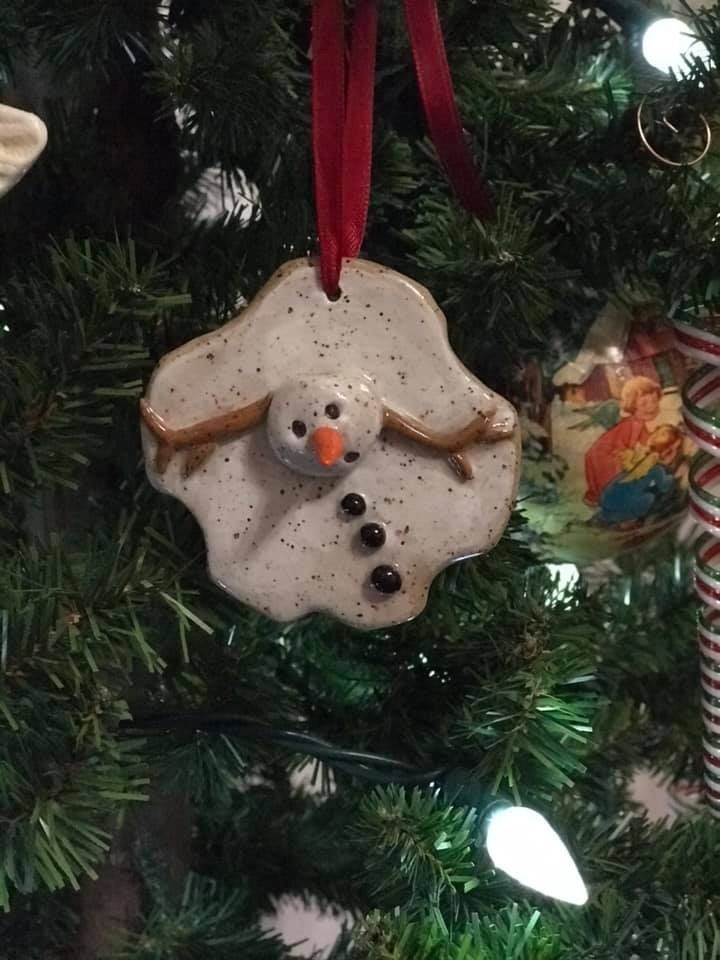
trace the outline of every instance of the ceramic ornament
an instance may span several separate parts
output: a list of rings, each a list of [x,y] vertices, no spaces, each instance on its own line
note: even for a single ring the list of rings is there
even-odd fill
[[[0,103],[0,196],[6,194],[27,172],[45,148],[47,141],[47,130],[42,120],[34,114],[5,105]]]
[[[450,350],[444,316],[426,290],[396,272],[362,260],[347,260],[343,268],[341,299],[331,302],[320,287],[316,264],[304,258],[282,266],[245,312],[213,333],[193,340],[161,360],[142,403],[143,439],[149,479],[157,488],[180,499],[197,518],[205,534],[211,576],[229,593],[279,621],[290,621],[314,611],[326,612],[358,628],[378,628],[406,621],[422,612],[433,577],[449,563],[490,550],[508,522],[516,491],[519,459],[519,433],[514,408],[471,375]]]

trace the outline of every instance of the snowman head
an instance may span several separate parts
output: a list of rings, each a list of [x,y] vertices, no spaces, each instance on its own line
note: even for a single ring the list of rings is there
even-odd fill
[[[300,376],[277,390],[273,395],[267,418],[267,429],[270,445],[280,461],[289,467],[309,476],[343,476],[353,469],[377,440],[383,425],[383,406],[373,387],[373,382],[365,375]]]

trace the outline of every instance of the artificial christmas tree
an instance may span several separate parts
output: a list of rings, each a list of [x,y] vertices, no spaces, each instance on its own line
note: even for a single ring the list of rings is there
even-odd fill
[[[716,863],[720,827],[707,811],[667,828],[649,825],[627,789],[638,766],[690,783],[702,769],[702,727],[690,562],[670,537],[620,558],[613,576],[562,585],[531,549],[521,504],[493,551],[448,568],[433,583],[426,608],[413,622],[364,632],[318,613],[284,624],[236,601],[209,578],[203,534],[185,508],[148,485],[137,408],[159,359],[196,336],[210,337],[247,305],[282,263],[321,254],[317,285],[334,297],[344,241],[327,258],[327,224],[313,206],[313,126],[339,98],[337,87],[311,91],[316,4],[274,0],[171,0],[158,6],[125,0],[0,0],[3,101],[43,116],[50,137],[43,157],[0,205],[0,411],[0,903],[0,957],[229,958],[282,960],[291,949],[260,923],[280,897],[293,893],[352,918],[332,955],[359,960],[666,957],[692,960],[719,956]],[[712,333],[717,308],[719,176],[714,134],[720,99],[720,15],[717,8],[686,16],[705,46],[664,75],[642,58],[642,31],[664,12],[629,0],[572,4],[563,12],[540,0],[451,0],[439,10],[461,117],[447,120],[453,90],[423,63],[440,64],[432,3],[382,0],[374,81],[373,175],[362,255],[428,288],[447,318],[450,343],[464,365],[496,394],[511,398],[532,354],[551,363],[573,342],[579,349],[605,303],[652,303],[664,318]],[[334,519],[357,533],[353,557],[401,544],[404,529],[377,509],[398,492],[339,488]],[[639,482],[655,424],[627,437],[601,475],[616,510],[619,484]],[[447,500],[421,505],[422,520],[452,527],[454,486],[466,482],[446,461],[466,450],[416,446],[447,479]],[[433,381],[425,408],[395,411],[434,431],[433,404],[445,383]],[[378,346],[383,378],[402,372],[422,388],[423,369],[388,368]],[[226,435],[209,455],[225,464],[239,440]],[[311,761],[317,790],[294,776]],[[226,397],[218,415],[246,404]],[[435,551],[428,578],[445,562]],[[181,387],[192,398],[194,371]]]

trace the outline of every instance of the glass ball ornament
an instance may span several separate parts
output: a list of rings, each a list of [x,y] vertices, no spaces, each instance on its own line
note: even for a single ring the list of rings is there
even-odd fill
[[[686,504],[688,465],[695,448],[685,434],[681,412],[681,389],[691,365],[677,349],[671,325],[652,305],[629,306],[614,300],[607,303],[580,336],[552,346],[552,356],[528,357],[517,374],[514,401],[519,413],[523,437],[523,463],[518,502],[527,519],[531,540],[543,558],[582,565],[612,559],[656,541],[679,526]]]

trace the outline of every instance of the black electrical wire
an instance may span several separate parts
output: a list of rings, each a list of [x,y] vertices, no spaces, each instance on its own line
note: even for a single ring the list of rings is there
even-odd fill
[[[139,735],[147,735],[163,733],[193,735],[199,733],[224,734],[250,740],[270,742],[285,749],[305,754],[349,775],[379,784],[421,785],[442,779],[448,771],[445,767],[423,770],[400,760],[374,753],[341,748],[309,733],[262,724],[243,716],[232,714],[176,713],[141,717],[122,725],[127,732]]]

